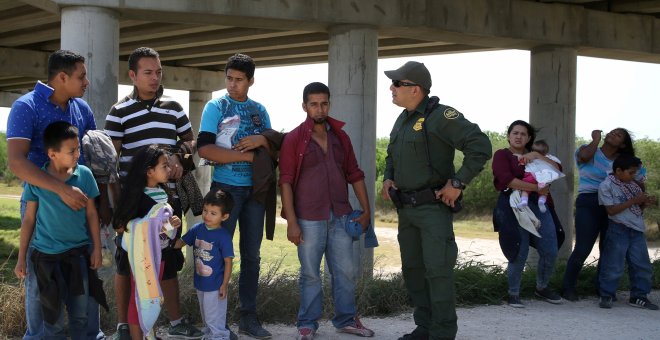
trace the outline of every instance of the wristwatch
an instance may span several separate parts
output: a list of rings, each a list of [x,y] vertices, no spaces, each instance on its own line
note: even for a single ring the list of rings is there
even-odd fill
[[[451,178],[451,183],[452,187],[456,188],[457,189],[463,190],[465,189],[465,185],[459,180],[455,178],[453,178],[452,180]]]

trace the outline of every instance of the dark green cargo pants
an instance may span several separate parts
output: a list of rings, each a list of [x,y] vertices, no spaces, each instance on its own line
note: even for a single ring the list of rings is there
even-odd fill
[[[417,326],[427,330],[432,339],[448,338],[452,339],[456,336],[457,328],[457,318],[455,308],[455,289],[453,271],[457,258],[457,249],[453,229],[453,216],[448,207],[435,204],[428,204],[415,207],[406,207],[398,210],[399,217],[398,238],[400,247],[402,266],[402,272],[407,290],[411,297],[415,308],[414,313],[414,320]]]

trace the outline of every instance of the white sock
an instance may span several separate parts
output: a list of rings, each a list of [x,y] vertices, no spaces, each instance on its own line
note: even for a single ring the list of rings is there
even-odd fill
[[[170,321],[170,325],[173,327],[174,327],[181,323],[183,318],[182,316],[181,318],[178,318],[180,319]]]
[[[117,330],[119,330],[119,328],[123,325],[129,325],[126,323],[118,323],[117,326]]]

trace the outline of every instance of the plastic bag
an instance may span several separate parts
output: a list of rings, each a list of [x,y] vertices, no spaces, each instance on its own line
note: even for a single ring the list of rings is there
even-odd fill
[[[558,170],[549,163],[540,159],[536,159],[529,163],[525,167],[525,171],[531,173],[539,184],[548,184],[560,178],[565,177],[565,174]]]
[[[218,131],[216,139],[216,145],[227,149],[231,149],[232,145],[232,139],[238,129],[240,125],[240,118],[238,115],[234,115],[234,116],[226,118],[221,122],[219,131]]]
[[[215,145],[227,149],[231,149],[233,145],[232,140],[234,136],[238,130],[240,126],[240,117],[237,115],[225,118],[220,124],[220,127],[218,132],[217,132]],[[212,161],[201,158],[199,164],[200,166],[209,165],[217,165],[217,163]]]

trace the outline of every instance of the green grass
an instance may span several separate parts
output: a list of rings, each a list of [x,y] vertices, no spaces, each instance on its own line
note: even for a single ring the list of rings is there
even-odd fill
[[[0,263],[4,263],[0,268],[0,282],[16,282],[13,272],[15,265],[17,256],[19,241],[20,215],[19,210],[20,204],[18,200],[12,199],[0,198]]]
[[[23,189],[21,185],[16,183],[10,184],[0,182],[0,195],[9,195],[20,196],[22,193]]]

